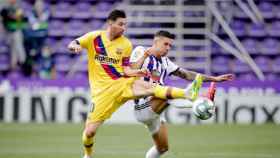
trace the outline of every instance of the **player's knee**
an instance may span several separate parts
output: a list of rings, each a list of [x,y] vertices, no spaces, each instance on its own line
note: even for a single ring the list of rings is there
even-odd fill
[[[161,146],[158,150],[160,154],[162,154],[168,151],[169,148],[168,145],[163,145],[165,146]]]
[[[85,135],[89,138],[89,137],[93,137],[96,133],[96,130],[94,128],[86,127],[85,131]]]

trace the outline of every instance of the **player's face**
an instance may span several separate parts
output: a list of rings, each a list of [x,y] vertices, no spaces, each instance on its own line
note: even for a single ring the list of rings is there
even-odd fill
[[[17,0],[9,0],[8,2],[13,5],[16,4]]]
[[[165,37],[160,37],[158,40],[158,42],[156,42],[156,45],[159,51],[158,51],[160,54],[160,56],[166,56],[168,52],[171,48],[172,47],[173,39],[172,39]]]
[[[125,31],[127,26],[127,22],[126,18],[117,18],[116,21],[112,21],[109,23],[111,28],[112,33],[117,37],[123,35],[124,31]]]

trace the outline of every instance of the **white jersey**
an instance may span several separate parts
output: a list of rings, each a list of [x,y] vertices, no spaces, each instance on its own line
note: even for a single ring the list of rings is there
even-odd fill
[[[155,58],[157,57],[150,55],[152,56],[147,57],[144,62],[142,66],[142,68],[148,69],[151,74],[151,76],[142,78],[143,80],[148,81],[152,80],[154,82],[164,85],[165,77],[171,75],[172,72],[176,71],[179,67],[175,64],[167,57]],[[148,128],[151,133],[153,134],[159,131],[161,123],[161,122],[165,122],[163,112],[161,116],[155,113],[151,108],[149,102],[151,98],[152,97],[144,97],[146,98],[136,99],[135,102],[134,111],[136,119],[140,122],[144,123]],[[133,51],[131,55],[130,60],[131,63],[136,62],[143,56],[146,49],[147,48],[145,48],[141,46],[137,46]]]
[[[172,72],[176,71],[179,67],[175,64],[167,57],[155,58],[157,57],[150,55],[152,56],[147,57],[144,62],[142,66],[142,68],[148,69],[151,74],[151,76],[143,77],[142,79],[146,81],[152,81],[160,84],[161,85],[165,85],[164,81],[167,76],[171,75]],[[143,56],[146,49],[142,46],[137,46],[133,51],[131,55],[130,60],[131,63],[136,62]],[[152,98],[150,97],[146,97],[144,98],[135,100],[136,105],[137,104],[135,108],[137,108],[139,109],[147,107],[147,102]]]
[[[166,77],[167,76],[171,75],[172,72],[176,71],[179,67],[175,64],[167,57],[156,58],[156,57],[152,55],[148,57],[147,57],[144,62],[142,66],[142,68],[149,70],[153,77],[144,77],[143,79],[146,81],[150,81],[151,79],[155,82],[157,82],[162,85],[164,85],[164,81]],[[146,49],[147,48],[145,48],[141,46],[137,46],[133,51],[131,55],[130,60],[131,63],[136,62],[143,56]]]

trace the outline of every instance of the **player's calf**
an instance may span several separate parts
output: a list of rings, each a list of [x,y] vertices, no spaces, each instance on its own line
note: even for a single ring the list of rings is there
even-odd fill
[[[182,98],[189,99],[193,101],[194,100],[198,97],[199,91],[201,87],[203,82],[203,78],[201,74],[198,74],[191,84],[185,89],[181,89],[179,88],[162,86],[158,85],[155,87],[154,94],[157,97],[163,99],[169,99]]]

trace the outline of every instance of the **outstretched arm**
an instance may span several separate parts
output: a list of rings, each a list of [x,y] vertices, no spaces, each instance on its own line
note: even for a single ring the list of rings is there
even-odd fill
[[[227,81],[234,79],[234,75],[232,74],[227,74],[216,76],[211,76],[203,74],[202,73],[203,81],[208,82],[212,81],[216,82],[220,82]],[[177,70],[172,73],[172,75],[174,75],[186,80],[194,80],[196,75],[199,73],[196,72],[187,70],[180,68],[177,69]]]
[[[146,69],[133,69],[129,66],[125,66],[123,67],[124,69],[124,76],[134,77],[132,76],[137,77],[141,77],[146,76],[148,72],[147,71]]]

